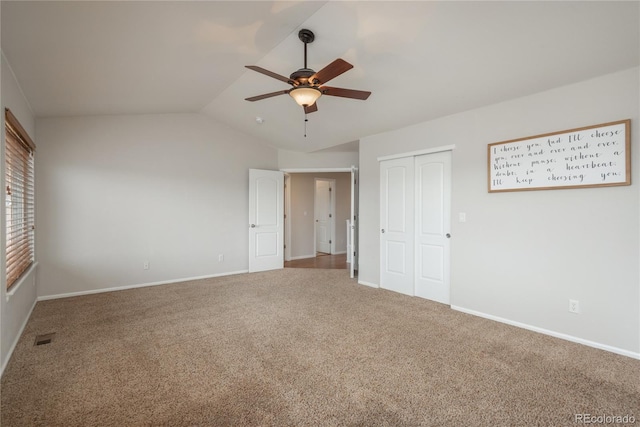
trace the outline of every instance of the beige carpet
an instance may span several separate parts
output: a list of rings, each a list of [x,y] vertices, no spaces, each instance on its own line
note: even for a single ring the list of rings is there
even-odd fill
[[[1,426],[238,426],[242,425],[345,426],[573,426],[575,413],[598,415],[633,415],[640,424],[640,361],[575,344],[453,311],[442,305],[356,284],[341,270],[288,269],[277,271],[228,277],[71,298],[38,303],[1,381]],[[34,347],[35,335],[56,332],[53,343]]]

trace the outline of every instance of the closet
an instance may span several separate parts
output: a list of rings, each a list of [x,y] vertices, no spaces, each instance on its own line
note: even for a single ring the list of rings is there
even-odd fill
[[[451,165],[451,150],[426,154],[380,159],[380,286],[385,289],[429,299],[446,304],[450,303],[450,237]]]

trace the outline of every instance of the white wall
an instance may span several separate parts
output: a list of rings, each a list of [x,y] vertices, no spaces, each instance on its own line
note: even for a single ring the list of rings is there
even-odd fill
[[[639,288],[640,234],[639,189],[640,165],[636,162],[639,145],[639,69],[635,68],[576,84],[362,139],[360,145],[360,260],[359,280],[363,283],[379,285],[379,164],[376,157],[454,144],[452,177],[451,306],[516,323],[638,356],[640,352],[640,295]],[[487,193],[487,144],[512,139],[613,121],[631,118],[632,140],[632,185],[621,187],[497,193]],[[580,300],[581,313],[577,315],[568,312],[568,299]],[[458,212],[466,212],[467,222],[457,223]]]
[[[163,115],[110,116],[38,119],[37,123],[38,153],[36,164],[38,251],[38,296],[45,297],[244,271],[248,268],[248,168],[277,169],[277,151],[200,114],[168,114]],[[145,261],[150,263],[149,271],[142,268]],[[224,254],[224,262],[218,262],[218,254]]]
[[[332,191],[335,191],[336,205],[335,227],[336,231],[336,252],[346,252],[346,220],[350,217],[351,205],[351,173],[293,173],[290,180],[291,202],[291,257],[295,259],[315,256],[314,239],[315,224],[314,219],[314,204],[315,178],[336,179],[336,185]]]
[[[6,259],[5,212],[4,207],[1,211],[0,240],[0,289],[0,373],[4,371],[14,347],[36,301],[36,267],[32,267],[12,288],[8,295],[6,289]],[[9,108],[38,147],[38,142],[35,138],[35,119],[4,54],[1,54],[1,93],[2,115],[1,130],[0,162],[2,166],[2,182],[4,182],[4,151],[5,137],[4,108]],[[38,244],[40,231],[36,230],[36,247]],[[37,150],[36,156],[40,155]]]
[[[359,158],[358,152],[337,152],[330,151],[310,153],[297,152],[279,149],[278,152],[278,165],[280,169],[299,169],[330,168],[334,169],[341,168],[349,168],[352,166],[358,166]]]

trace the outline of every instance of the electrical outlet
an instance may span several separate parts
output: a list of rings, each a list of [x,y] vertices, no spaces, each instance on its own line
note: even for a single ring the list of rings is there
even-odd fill
[[[580,313],[579,302],[578,300],[569,300],[569,312],[577,314]]]
[[[143,265],[143,269],[145,270],[149,270],[150,266],[150,265],[149,261],[144,261]]]
[[[218,262],[223,262],[224,260],[224,256],[223,254],[219,254],[218,258]]]

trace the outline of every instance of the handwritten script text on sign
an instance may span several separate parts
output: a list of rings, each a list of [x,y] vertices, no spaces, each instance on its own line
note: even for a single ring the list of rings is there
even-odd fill
[[[623,122],[599,127],[594,127],[503,143],[490,144],[489,149],[490,191],[578,186],[614,185],[627,182],[627,157],[626,124]]]

